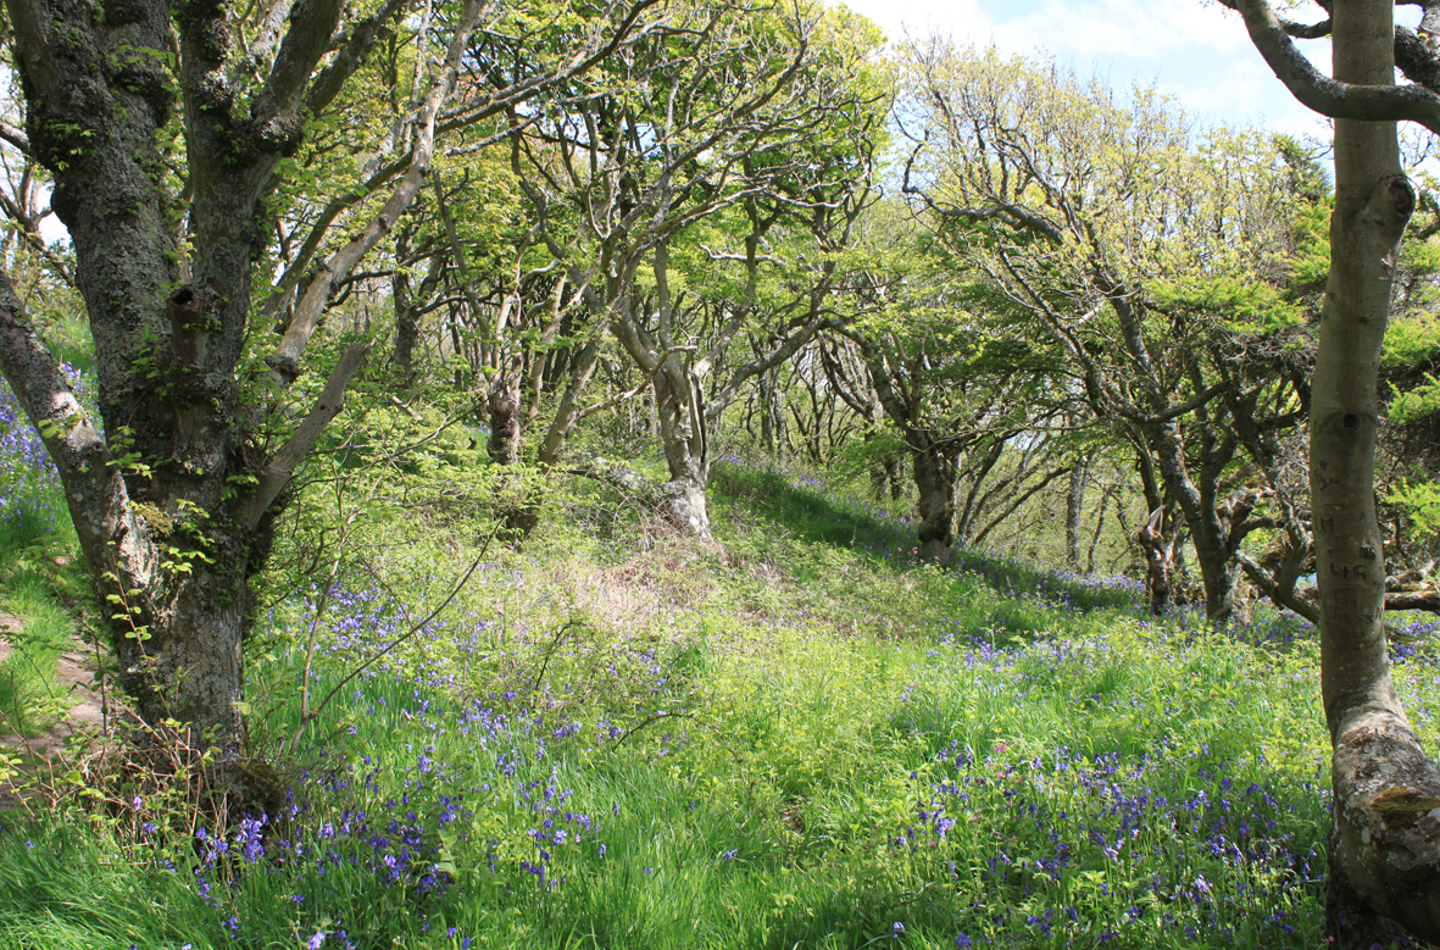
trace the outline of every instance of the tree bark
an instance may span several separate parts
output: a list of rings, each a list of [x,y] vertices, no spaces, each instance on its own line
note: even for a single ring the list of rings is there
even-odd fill
[[[1174,544],[1177,532],[1173,528],[1168,535],[1163,531],[1166,509],[1162,507],[1155,510],[1148,521],[1137,533],[1137,542],[1141,548],[1146,562],[1146,586],[1152,615],[1161,616],[1167,613],[1174,607],[1175,601],[1173,580],[1174,572]]]
[[[953,530],[956,469],[954,449],[935,433],[922,430],[913,430],[906,435],[911,444],[920,519],[918,534],[920,558],[944,568],[951,562],[951,548],[955,540]]]
[[[1088,479],[1089,456],[1076,463],[1070,472],[1067,496],[1066,523],[1066,540],[1067,566],[1073,571],[1079,571],[1081,562],[1082,521],[1085,491]]]
[[[708,510],[707,488],[710,463],[708,421],[699,381],[688,369],[682,353],[672,353],[666,359],[666,365],[654,379],[661,440],[671,480],[662,487],[672,520],[702,538],[710,538],[711,532]]]
[[[249,431],[263,408],[241,402],[242,351],[249,321],[253,267],[266,233],[260,203],[279,164],[302,140],[301,112],[323,111],[374,40],[376,21],[356,22],[326,67],[320,71],[344,8],[337,0],[297,6],[268,72],[243,110],[234,84],[230,11],[222,4],[186,6],[173,23],[181,49],[179,77],[169,73],[171,10],[166,3],[138,0],[97,16],[94,4],[69,0],[8,1],[32,141],[55,180],[54,208],[74,239],[78,280],[94,340],[103,438],[78,405],[6,285],[0,291],[0,364],[58,466],[82,547],[94,574],[120,666],[120,680],[146,721],[157,727],[170,719],[182,723],[181,743],[198,753],[214,746],[216,779],[225,796],[249,794],[231,783],[245,773],[243,634],[248,575],[267,544],[266,520],[289,477],[343,403],[343,393],[369,347],[348,350],[310,411],[281,448],[266,458]],[[161,176],[163,161],[156,147],[177,105],[184,109],[191,281],[172,291],[180,272],[170,217],[178,211]],[[462,25],[428,104],[434,113],[453,88],[468,25]],[[290,354],[297,358],[305,340],[293,339]],[[376,16],[393,16],[398,6],[389,3]],[[464,23],[473,24],[477,8],[469,6]]]
[[[1312,403],[1310,475],[1321,611],[1322,698],[1334,748],[1332,768],[1335,807],[1330,843],[1327,919],[1331,936],[1341,948],[1366,948],[1396,920],[1426,941],[1440,937],[1440,776],[1410,726],[1392,685],[1383,621],[1384,573],[1382,542],[1374,504],[1374,458],[1378,419],[1377,381],[1381,342],[1386,328],[1394,263],[1416,196],[1399,165],[1395,124],[1340,118],[1335,121],[1336,202],[1331,225],[1332,265],[1321,325]],[[1332,38],[1336,81],[1377,88],[1393,84],[1393,10],[1390,0],[1336,3]]]

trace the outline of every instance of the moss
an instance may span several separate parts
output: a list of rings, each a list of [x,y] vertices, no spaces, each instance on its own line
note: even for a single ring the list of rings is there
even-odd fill
[[[175,524],[173,519],[157,506],[141,502],[132,502],[132,506],[138,514],[145,518],[145,519],[159,535],[168,535],[174,530]]]
[[[1372,804],[1373,809],[1384,819],[1387,824],[1402,828],[1410,828],[1424,815],[1435,809],[1440,807],[1440,799],[1425,796],[1415,790],[1404,788],[1389,788],[1376,797]]]

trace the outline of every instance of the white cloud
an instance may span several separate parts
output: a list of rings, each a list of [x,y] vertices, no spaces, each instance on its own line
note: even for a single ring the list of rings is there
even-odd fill
[[[941,35],[961,44],[994,45],[1004,53],[1049,56],[1085,75],[1095,75],[1121,93],[1136,85],[1156,85],[1201,121],[1259,125],[1286,132],[1327,136],[1327,126],[1298,104],[1270,72],[1252,46],[1239,17],[1210,0],[902,0],[846,0],[851,7],[875,21],[893,37]],[[1302,49],[1324,69],[1328,68],[1328,43],[1301,43]]]
[[[1160,91],[1173,96],[1192,117],[1205,124],[1224,123],[1258,126],[1278,132],[1322,138],[1329,138],[1328,126],[1325,121],[1297,102],[1257,55],[1241,55],[1235,57],[1203,82],[1158,82]]]
[[[1060,0],[1042,0],[1038,7],[1020,16],[1002,21],[995,28],[997,45],[1011,52],[1030,52],[1040,48],[1061,56],[1096,57],[1123,56],[1150,59],[1205,52],[1232,53],[1250,45],[1241,20],[1216,5],[1198,0],[1183,0],[1177,3],[1156,3],[1145,0],[1091,0],[1077,3]]]
[[[924,37],[935,35],[952,38],[958,43],[987,44],[990,40],[994,19],[982,9],[982,0],[839,0],[847,6],[878,24],[895,40],[905,36]]]

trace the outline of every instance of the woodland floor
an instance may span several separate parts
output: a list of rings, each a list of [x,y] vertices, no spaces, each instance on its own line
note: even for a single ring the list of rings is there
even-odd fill
[[[0,756],[16,756],[20,758],[22,771],[33,774],[36,769],[45,771],[68,742],[79,733],[96,734],[104,728],[106,720],[105,696],[96,688],[97,659],[92,648],[77,636],[57,659],[57,668],[52,687],[56,709],[64,709],[39,735],[27,736],[17,734],[8,720],[0,720]],[[23,631],[23,621],[16,616],[0,613],[0,665],[15,651],[14,641]],[[12,782],[0,780],[0,812],[18,803]]]

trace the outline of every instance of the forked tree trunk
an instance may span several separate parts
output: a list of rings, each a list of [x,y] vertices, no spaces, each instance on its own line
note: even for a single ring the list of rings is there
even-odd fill
[[[1207,619],[1220,623],[1228,621],[1234,611],[1239,568],[1234,556],[1234,547],[1240,538],[1232,535],[1217,508],[1218,484],[1222,467],[1214,462],[1203,461],[1193,468],[1188,461],[1184,435],[1178,422],[1172,418],[1145,428],[1147,441],[1155,456],[1155,466],[1165,486],[1167,496],[1175,500],[1189,530],[1203,586]]]
[[[1146,587],[1151,615],[1161,616],[1169,612],[1175,605],[1174,586],[1174,549],[1177,532],[1173,526],[1167,535],[1164,529],[1166,509],[1162,507],[1155,510],[1145,525],[1140,528],[1136,535],[1136,539],[1143,553],[1146,564]]]

